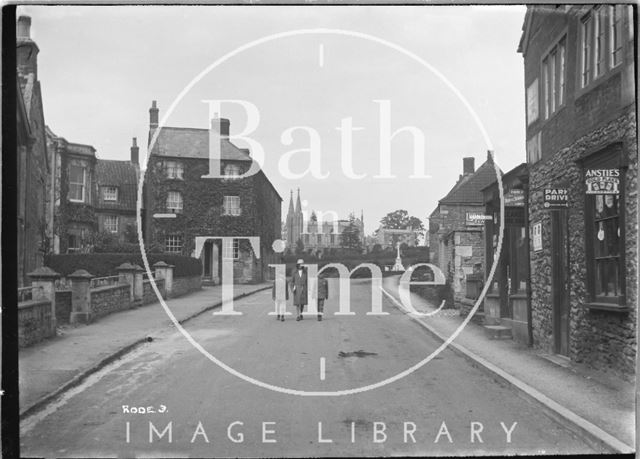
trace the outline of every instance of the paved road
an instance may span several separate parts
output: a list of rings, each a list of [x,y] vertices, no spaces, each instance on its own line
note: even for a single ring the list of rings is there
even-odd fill
[[[376,389],[344,396],[296,396],[259,387],[220,368],[192,346],[179,332],[168,333],[93,377],[46,412],[25,422],[22,427],[23,456],[114,457],[309,456],[522,454],[587,453],[594,452],[508,387],[502,386],[447,349],[430,362],[402,379]],[[350,304],[355,316],[334,316],[338,308],[337,295],[328,301],[326,318],[321,323],[309,317],[298,323],[291,316],[283,323],[266,314],[273,309],[270,292],[262,292],[235,303],[242,316],[213,316],[210,312],[186,324],[186,329],[201,347],[236,371],[267,384],[298,391],[342,391],[379,383],[415,365],[441,344],[384,299],[383,306],[389,316],[366,316],[371,304],[370,284],[365,280],[353,280]],[[136,414],[123,412],[123,406],[152,406],[164,413]],[[331,282],[330,291],[335,294],[337,286]],[[325,369],[322,380],[321,358]]]

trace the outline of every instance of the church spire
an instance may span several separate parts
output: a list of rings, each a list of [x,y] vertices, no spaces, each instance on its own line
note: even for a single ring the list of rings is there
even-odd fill
[[[296,213],[300,213],[301,211],[300,191],[300,190],[298,187],[297,192],[297,197],[295,211]]]
[[[293,217],[294,212],[293,201],[293,190],[290,190],[290,201],[287,215],[287,219],[290,219],[288,218]]]

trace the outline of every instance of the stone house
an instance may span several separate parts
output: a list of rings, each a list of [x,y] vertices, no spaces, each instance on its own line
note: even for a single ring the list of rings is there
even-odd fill
[[[136,138],[133,138],[133,143],[131,147],[131,157],[130,161],[110,160],[98,160],[96,166],[96,177],[97,197],[95,209],[98,231],[111,235],[119,242],[134,242],[136,227],[136,207],[139,170],[139,149]]]
[[[282,199],[262,170],[243,177],[253,163],[249,150],[237,147],[229,139],[229,119],[214,119],[211,130],[197,128],[163,127],[159,130],[156,141],[151,147],[144,182],[145,233],[144,242],[147,250],[196,256],[202,260],[204,280],[219,284],[224,260],[233,260],[233,276],[236,283],[258,282],[271,277],[273,273],[267,264],[279,262],[281,257],[272,250],[272,243],[281,237],[281,207]],[[150,110],[150,142],[158,129],[158,110],[155,100]],[[210,162],[210,138],[219,139],[220,152],[219,163]],[[219,169],[216,177],[209,176],[211,163]],[[220,237],[229,237],[223,243]]]
[[[467,298],[467,276],[482,278],[485,272],[484,235],[484,222],[481,217],[486,213],[481,190],[497,178],[492,153],[488,152],[486,161],[475,171],[475,158],[471,157],[463,158],[463,172],[454,186],[440,201],[429,217],[429,232],[430,262],[439,267],[452,285],[455,303],[467,303],[475,298]],[[469,295],[473,294],[470,288]]]
[[[637,307],[637,136],[634,67],[635,63],[633,10],[631,5],[605,5],[537,6],[529,5],[527,9],[518,51],[523,54],[525,72],[527,160],[529,171],[529,220],[531,237],[531,299],[533,344],[537,347],[571,360],[626,376],[635,374]],[[566,200],[566,207],[555,206],[554,196]]]
[[[47,128],[47,139],[53,166],[54,182],[52,193],[54,210],[53,253],[87,253],[92,251],[97,228],[95,206],[97,198],[95,190],[96,165],[98,161],[96,155],[96,151],[93,146],[69,142],[65,139],[54,134],[51,130]]]
[[[17,159],[17,244],[18,258],[17,263],[19,287],[29,284],[28,273],[43,265],[43,256],[48,251],[50,243],[49,235],[52,230],[53,222],[52,208],[48,205],[47,193],[50,187],[52,165],[49,158],[47,149],[41,87],[37,72],[37,57],[40,49],[30,36],[31,19],[25,15],[18,18],[17,31],[17,48],[16,52],[17,68]]]

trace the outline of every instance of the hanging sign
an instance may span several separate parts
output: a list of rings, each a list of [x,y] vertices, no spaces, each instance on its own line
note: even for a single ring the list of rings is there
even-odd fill
[[[504,194],[504,205],[510,207],[524,207],[524,189],[512,189]]]
[[[620,169],[588,169],[585,173],[586,194],[612,194],[616,195],[619,194],[620,178]]]
[[[543,206],[547,209],[551,209],[568,208],[568,190],[565,188],[544,188],[544,201]]]

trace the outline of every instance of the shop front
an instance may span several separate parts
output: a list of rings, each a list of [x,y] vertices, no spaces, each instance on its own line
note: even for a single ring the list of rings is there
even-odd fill
[[[513,339],[527,345],[531,345],[530,311],[529,258],[529,229],[527,216],[528,186],[528,170],[526,164],[522,164],[502,176],[502,184],[504,196],[504,228],[502,246],[495,272],[484,302],[485,323],[491,330],[500,325],[501,331],[510,332]],[[496,181],[483,189],[486,214],[494,218],[485,221],[487,275],[496,258],[500,231],[500,198],[498,182]]]

